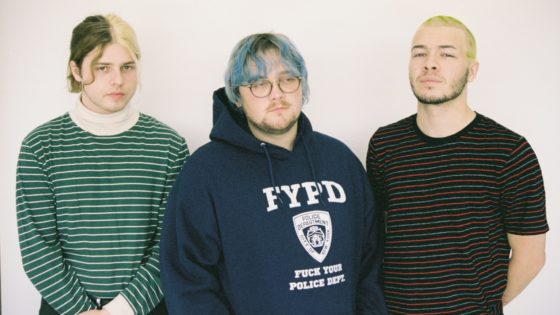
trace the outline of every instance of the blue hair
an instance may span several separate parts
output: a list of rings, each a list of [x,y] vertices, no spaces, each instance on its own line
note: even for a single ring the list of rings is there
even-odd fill
[[[292,75],[303,78],[301,82],[303,94],[303,102],[307,103],[309,95],[309,87],[307,79],[308,74],[304,59],[294,45],[285,35],[270,33],[261,33],[247,36],[240,41],[235,47],[230,57],[227,69],[225,73],[225,88],[228,99],[233,103],[238,104],[241,98],[239,88],[241,85],[245,85],[267,76],[268,66],[265,56],[269,51],[273,51],[279,54],[280,60],[288,72]],[[256,73],[253,65],[256,65]]]

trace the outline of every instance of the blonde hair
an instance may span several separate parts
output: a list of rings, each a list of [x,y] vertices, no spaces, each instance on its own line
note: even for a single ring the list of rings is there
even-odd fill
[[[441,16],[435,16],[430,18],[423,22],[421,26],[445,26],[456,27],[463,30],[465,32],[467,40],[467,58],[472,60],[476,60],[477,50],[476,41],[474,36],[470,30],[459,20],[453,17],[449,16],[445,16],[439,15]]]
[[[73,29],[70,47],[70,55],[68,64],[67,77],[69,91],[74,93],[81,92],[83,83],[76,80],[72,74],[70,63],[72,61],[82,70],[82,64],[86,56],[91,52],[97,50],[96,56],[93,58],[92,67],[101,56],[106,45],[113,43],[118,43],[122,45],[129,51],[136,62],[140,60],[141,55],[135,32],[129,24],[117,15],[109,14],[104,16],[98,15],[88,16],[79,24]]]

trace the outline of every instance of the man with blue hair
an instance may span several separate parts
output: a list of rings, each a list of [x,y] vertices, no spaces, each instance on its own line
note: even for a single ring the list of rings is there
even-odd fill
[[[211,141],[197,150],[185,165],[168,200],[161,245],[161,263],[162,283],[170,314],[385,314],[386,308],[378,281],[380,258],[378,247],[377,215],[366,174],[360,162],[346,146],[337,140],[314,131],[308,119],[301,111],[309,95],[306,66],[302,56],[288,38],[279,34],[266,33],[250,35],[239,42],[232,53],[225,76],[226,87],[214,92],[214,126],[210,135]]]

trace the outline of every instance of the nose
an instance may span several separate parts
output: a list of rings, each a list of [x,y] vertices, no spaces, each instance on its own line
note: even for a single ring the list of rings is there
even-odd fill
[[[273,99],[276,99],[280,98],[284,96],[284,92],[280,89],[279,84],[278,82],[272,82],[272,87],[270,95]]]
[[[434,71],[438,69],[439,67],[438,62],[437,64],[436,58],[432,55],[427,58],[426,59],[424,66],[424,68],[426,71],[430,71],[430,70]]]
[[[115,69],[113,72],[111,79],[111,83],[114,85],[119,85],[123,84],[124,80],[124,78],[123,74],[120,69]]]

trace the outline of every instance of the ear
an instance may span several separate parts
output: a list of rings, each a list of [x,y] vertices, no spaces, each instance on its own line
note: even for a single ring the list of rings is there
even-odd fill
[[[468,81],[471,82],[475,80],[479,67],[479,62],[475,60],[476,61],[472,61],[471,65],[469,67],[469,72]]]
[[[75,62],[76,61],[70,61],[70,64],[69,64],[71,71],[72,75],[77,82],[82,82],[82,80],[81,71],[79,67]]]

